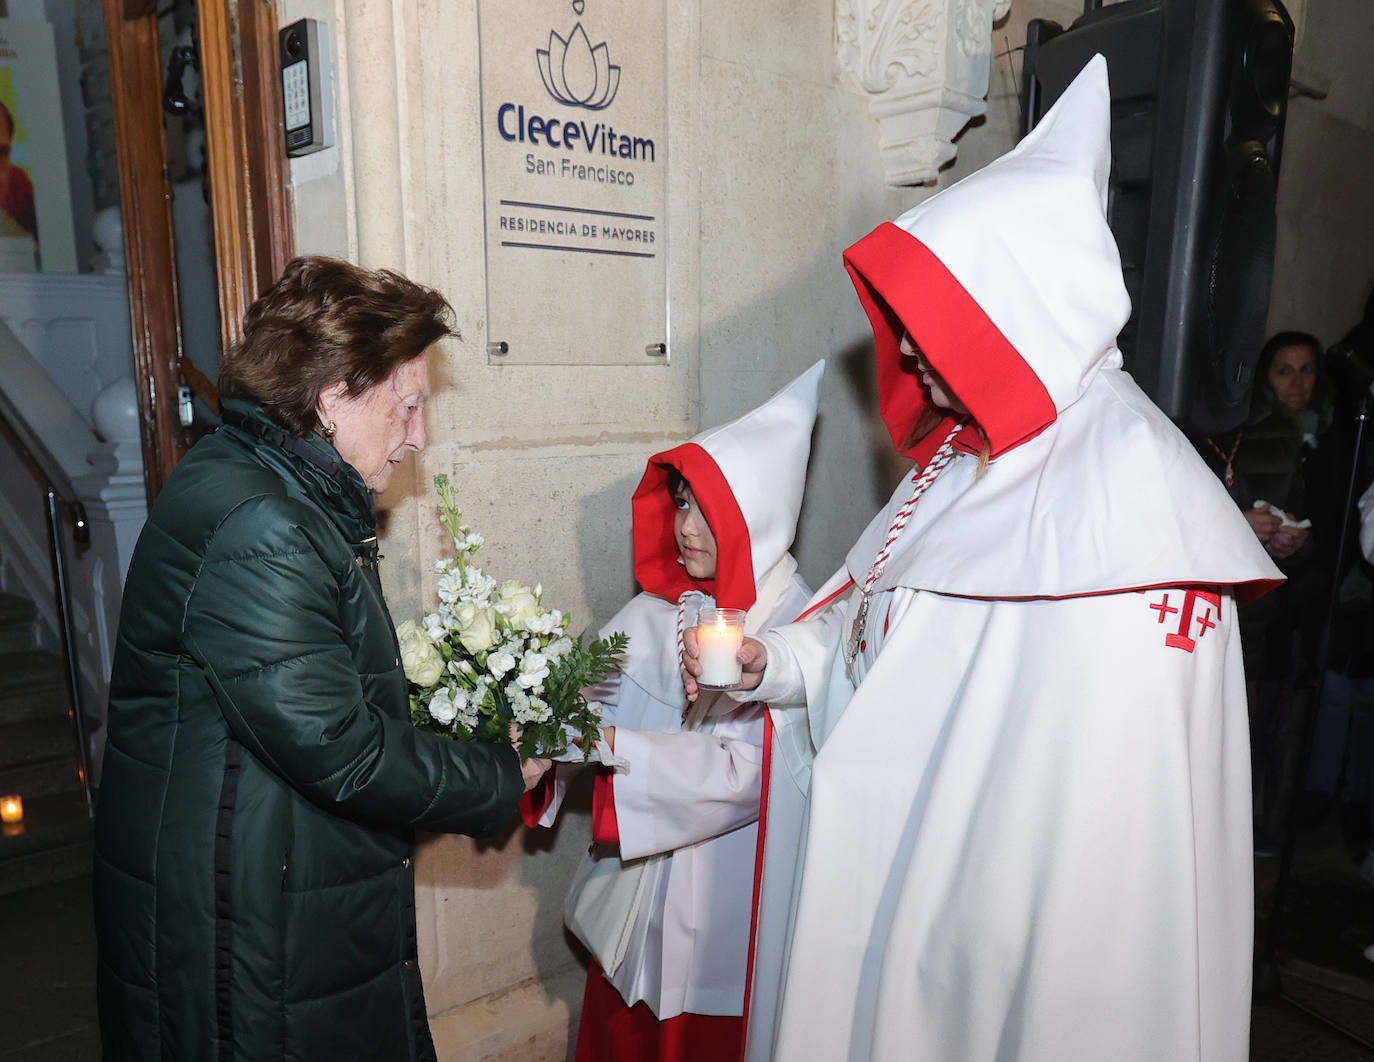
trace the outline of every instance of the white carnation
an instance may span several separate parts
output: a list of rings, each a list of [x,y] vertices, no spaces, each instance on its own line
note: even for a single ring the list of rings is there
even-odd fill
[[[496,587],[496,580],[483,574],[480,569],[469,567],[464,574],[462,598],[478,601],[485,605]]]
[[[451,604],[459,599],[464,583],[463,575],[450,571],[443,574],[437,582],[437,592],[440,599],[447,604]]]
[[[540,689],[549,672],[549,663],[547,658],[541,653],[531,650],[524,653],[520,661],[520,672],[515,681],[524,689]]]
[[[442,725],[448,725],[453,722],[457,714],[458,708],[453,699],[452,692],[448,687],[440,687],[431,698],[428,705],[428,710],[431,716]]]
[[[500,679],[516,665],[516,657],[507,651],[498,651],[490,654],[487,659],[487,668],[494,678]]]
[[[573,643],[571,639],[565,636],[554,640],[543,649],[543,653],[552,661],[560,659],[573,650]]]
[[[540,634],[550,634],[555,630],[560,628],[563,622],[563,616],[560,610],[555,609],[547,612],[539,613],[529,618],[525,623],[526,629],[533,633]]]

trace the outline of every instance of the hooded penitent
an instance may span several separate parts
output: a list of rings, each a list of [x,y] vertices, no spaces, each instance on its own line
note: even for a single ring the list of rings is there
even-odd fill
[[[983,430],[966,427],[957,445],[976,454],[986,442],[993,462],[977,488],[953,497],[955,476],[938,480],[900,543],[907,586],[975,596],[1063,596],[1151,586],[1208,583],[1236,585],[1242,599],[1263,590],[1278,577],[1250,537],[1217,533],[1238,526],[1235,508],[1182,436],[1124,373],[1115,340],[1130,311],[1119,258],[1105,215],[1109,158],[1106,64],[1099,56],[1015,150],[862,239],[846,252],[844,261],[873,327],[882,414],[898,449],[929,402],[918,370],[898,349],[904,327]],[[929,458],[953,421],[948,419],[908,451],[919,463]],[[875,553],[866,539],[857,546],[849,569],[861,581]]]
[[[666,602],[676,607],[684,594],[691,594],[690,608],[698,608],[708,596],[721,607],[751,610],[764,594],[764,612],[770,617],[777,606],[776,591],[785,586],[797,568],[789,553],[798,520],[824,368],[822,360],[763,404],[730,423],[706,430],[685,443],[651,457],[632,499],[636,582],[656,601],[633,602],[605,628],[626,631],[635,647],[626,660],[626,673],[670,704],[682,700],[677,644],[662,641],[661,614]],[[717,574],[715,580],[694,580],[681,564],[674,534],[675,501],[667,488],[669,467],[675,468],[688,482],[717,542]],[[758,630],[764,615],[755,614],[749,627]],[[651,643],[664,653],[640,651]]]
[[[775,705],[806,700],[813,763],[783,780],[805,794],[805,815],[775,816],[771,785],[757,970],[748,1057],[955,1062],[1241,1062],[1247,1055],[1251,924],[1249,785],[1244,687],[1233,595],[1259,593],[1279,578],[1247,524],[1188,443],[1124,372],[1114,338],[1129,312],[1116,249],[1105,218],[1109,110],[1105,61],[1097,56],[1017,149],[856,243],[844,259],[874,329],[880,403],[895,444],[924,466],[958,424],[951,416],[913,444],[909,435],[929,402],[920,374],[898,350],[904,330],[971,414],[945,467],[912,505],[914,475],[901,484],[846,558],[851,594],[822,618],[764,634],[769,664],[756,695]],[[846,657],[865,585],[869,605],[852,661]],[[801,836],[774,837],[778,822],[800,823]]]
[[[619,849],[602,845],[578,867],[567,902],[571,913],[593,893],[585,884],[606,860],[634,860],[630,872],[643,874],[642,903],[628,918],[629,934],[622,961],[604,974],[626,1007],[642,1000],[661,1022],[683,1014],[735,1016],[742,1014],[762,763],[763,707],[720,699],[707,711],[705,697],[686,723],[679,653],[679,622],[713,599],[724,607],[747,609],[746,631],[796,619],[809,594],[788,551],[798,518],[824,366],[818,363],[765,403],[741,417],[650,458],[633,500],[635,575],[643,589],[601,631],[628,633],[630,643],[621,674],[590,694],[604,704],[604,721],[615,726],[615,754],[630,763],[627,771],[598,779],[597,806],[612,802]],[[669,467],[676,468],[689,483],[717,543],[717,577],[694,581],[681,565],[674,535],[675,502],[667,487]],[[676,1032],[662,1028],[642,1031],[655,1042],[672,1041],[681,1058],[717,1057],[714,1045],[675,1039]],[[579,1060],[625,1050],[613,1031],[579,1041]],[[606,1017],[605,992],[589,985],[587,1021],[595,1024]],[[540,822],[551,823],[561,797],[562,777]]]

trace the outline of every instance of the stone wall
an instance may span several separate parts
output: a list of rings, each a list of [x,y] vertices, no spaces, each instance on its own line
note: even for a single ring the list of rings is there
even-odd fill
[[[1366,299],[1374,289],[1374,66],[1367,59],[1367,45],[1374,31],[1374,6],[1361,0],[1298,0],[1291,9],[1299,24],[1294,76],[1327,93],[1321,100],[1302,95],[1290,99],[1279,181],[1278,237],[1268,330],[1297,329],[1312,332],[1328,345],[1337,341],[1359,320]]]

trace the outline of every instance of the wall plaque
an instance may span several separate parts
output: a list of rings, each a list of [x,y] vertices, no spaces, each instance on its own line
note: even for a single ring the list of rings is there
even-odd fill
[[[668,337],[665,215],[667,150],[665,7],[662,2],[638,3],[633,0],[480,0],[479,19],[489,361],[528,364],[641,364],[663,361]]]

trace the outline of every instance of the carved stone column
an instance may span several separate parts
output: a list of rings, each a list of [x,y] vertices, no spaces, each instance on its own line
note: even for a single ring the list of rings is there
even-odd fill
[[[881,155],[888,185],[898,186],[934,183],[940,167],[956,156],[953,139],[970,119],[985,112],[989,76],[992,23],[1006,14],[1012,0],[837,0],[836,12],[838,56],[842,70],[869,98],[870,110],[878,117]]]

